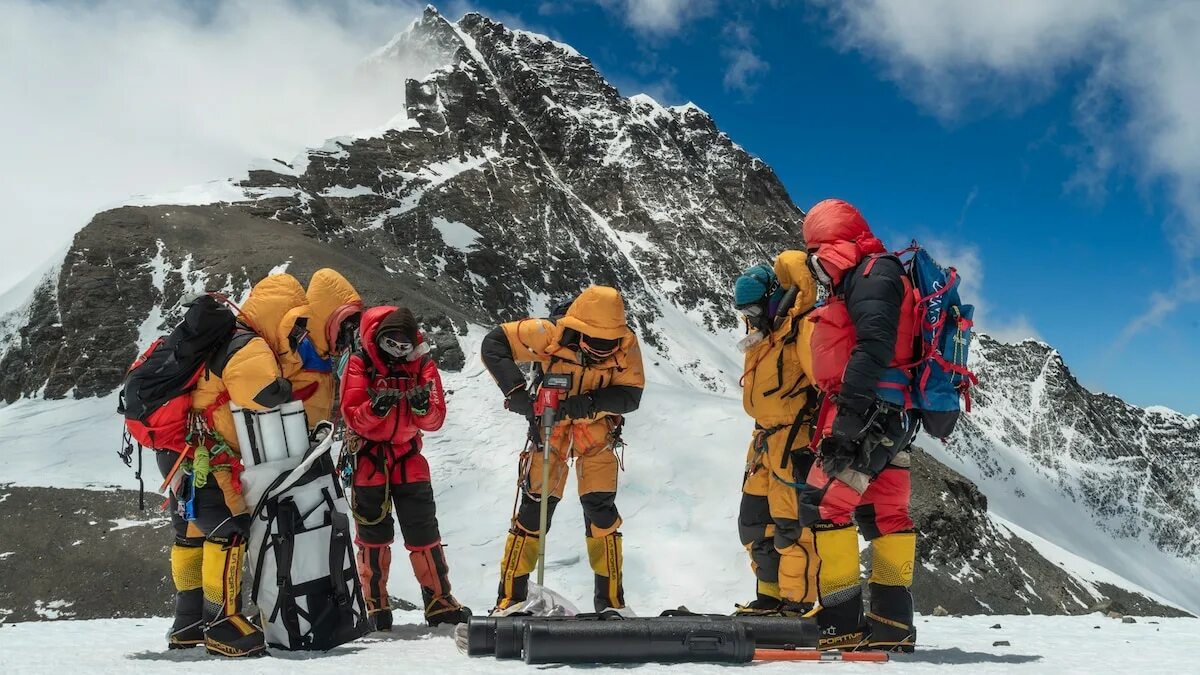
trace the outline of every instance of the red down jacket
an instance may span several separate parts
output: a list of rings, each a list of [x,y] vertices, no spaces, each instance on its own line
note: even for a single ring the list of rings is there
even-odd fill
[[[825,200],[813,207],[806,216],[803,231],[807,247],[833,280],[833,292],[824,305],[809,315],[815,325],[811,342],[816,383],[826,393],[844,395],[863,406],[877,395],[898,404],[904,402],[909,375],[906,369],[914,358],[915,318],[915,298],[913,290],[898,259],[886,254],[887,248],[873,234],[860,212],[850,204],[839,200]],[[830,410],[823,418],[819,436],[827,435],[833,417]]]
[[[363,451],[375,457],[361,457],[355,476],[355,485],[381,485],[386,474],[391,483],[424,482],[430,480],[429,463],[420,453],[422,445],[422,432],[437,431],[443,425],[446,414],[446,402],[439,372],[429,352],[429,347],[423,335],[418,334],[417,347],[407,362],[389,366],[381,357],[375,345],[375,332],[384,318],[397,308],[390,306],[370,308],[362,317],[361,330],[363,351],[350,357],[341,383],[340,410],[348,427],[367,442]],[[406,399],[402,400],[383,417],[376,416],[372,410],[371,393],[383,389],[407,390],[432,382],[428,412],[422,416],[415,415]],[[379,462],[370,462],[373,466],[363,467],[371,459],[386,460],[386,468]]]

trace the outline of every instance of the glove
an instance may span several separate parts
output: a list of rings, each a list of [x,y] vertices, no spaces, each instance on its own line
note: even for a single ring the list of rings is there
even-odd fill
[[[584,419],[592,417],[596,411],[595,403],[591,395],[587,394],[583,394],[569,397],[562,401],[559,408],[560,412],[565,418],[572,419]]]
[[[430,390],[428,385],[422,385],[411,393],[409,399],[410,407],[414,415],[422,417],[429,413],[430,395]]]
[[[852,443],[831,435],[822,440],[819,447],[818,452],[823,462],[842,460],[846,458],[852,458],[855,453],[855,448]]]
[[[856,459],[856,449],[852,442],[841,439],[835,436],[831,436],[822,440],[819,449],[820,461],[822,469],[827,475],[833,477],[850,467]]]
[[[507,398],[505,405],[508,410],[528,418],[533,415],[533,402],[529,395],[524,389],[518,388],[511,393]]]
[[[398,392],[389,390],[380,394],[373,400],[371,408],[373,414],[378,417],[385,417],[391,409],[398,403],[400,396]]]
[[[849,398],[844,396],[837,401],[838,405],[837,412],[831,430],[832,436],[847,444],[859,440],[867,430],[868,421],[871,416],[871,411],[875,403],[873,399],[865,401],[860,397]]]

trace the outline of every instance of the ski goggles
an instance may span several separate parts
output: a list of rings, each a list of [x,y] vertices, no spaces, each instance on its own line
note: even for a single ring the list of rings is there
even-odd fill
[[[806,262],[810,272],[819,283],[826,286],[831,286],[833,282],[831,277],[826,271],[815,253],[810,253]]]
[[[380,349],[391,357],[398,359],[406,358],[412,354],[416,347],[407,337],[400,334],[384,334],[379,336],[377,342]]]
[[[605,358],[613,355],[619,347],[620,343],[620,339],[604,339],[581,336],[580,341],[580,347],[594,357],[599,358]]]
[[[737,308],[745,320],[752,321],[760,319],[766,314],[766,308],[761,303],[757,303]]]

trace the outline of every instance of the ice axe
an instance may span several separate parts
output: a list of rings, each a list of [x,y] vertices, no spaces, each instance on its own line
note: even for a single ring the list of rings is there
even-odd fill
[[[537,583],[539,587],[544,586],[545,552],[545,543],[548,526],[548,506],[553,490],[550,484],[550,470],[551,438],[557,419],[557,413],[560,402],[572,388],[572,375],[568,373],[548,373],[543,376],[534,405],[534,411],[540,422],[542,435],[542,470],[538,541]]]

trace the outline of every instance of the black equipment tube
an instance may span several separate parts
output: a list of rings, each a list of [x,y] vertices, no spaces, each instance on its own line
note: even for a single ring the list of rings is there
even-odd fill
[[[755,648],[753,632],[742,623],[718,620],[710,617],[674,617],[664,620],[580,621],[552,621],[528,622],[525,627],[524,661],[528,664],[567,663],[674,663],[697,662],[722,663],[746,663],[753,659]]]

